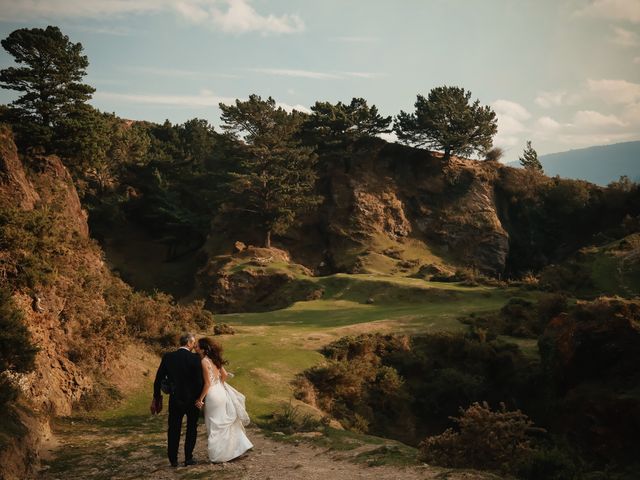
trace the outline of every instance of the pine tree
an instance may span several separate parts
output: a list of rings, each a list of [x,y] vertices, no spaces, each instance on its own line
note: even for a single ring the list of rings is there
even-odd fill
[[[462,88],[456,87],[444,86],[432,89],[427,98],[418,94],[415,106],[415,113],[408,113],[401,111],[396,118],[394,129],[400,140],[409,144],[434,148],[443,151],[445,162],[452,154],[463,155],[470,155],[474,153],[485,154],[492,146],[492,138],[497,132],[497,122],[495,112],[488,106],[481,106],[478,99],[471,103],[471,93]]]
[[[302,146],[298,140],[300,127],[306,115],[296,111],[289,113],[279,107],[271,97],[264,101],[258,95],[251,95],[247,101],[236,100],[236,105],[219,104],[222,111],[223,129],[236,140],[237,167],[230,173],[226,187],[228,195],[226,206],[229,211],[249,216],[262,231],[265,237],[265,246],[270,248],[272,233],[281,234],[294,224],[299,213],[318,204],[320,199],[312,193],[316,179],[316,157],[311,148]]]
[[[82,54],[83,46],[79,43],[72,43],[67,36],[63,35],[58,27],[49,26],[45,29],[37,28],[28,29],[24,28],[14,31],[0,43],[19,66],[0,69],[0,88],[19,91],[22,95],[10,105],[9,115],[22,145],[41,146],[49,149],[54,132],[61,122],[89,100],[95,89],[81,82],[89,63],[87,57]]]
[[[526,169],[534,170],[536,171],[543,172],[543,168],[538,158],[536,150],[532,146],[532,141],[527,141],[526,147],[523,152],[523,156],[519,157],[520,164]]]

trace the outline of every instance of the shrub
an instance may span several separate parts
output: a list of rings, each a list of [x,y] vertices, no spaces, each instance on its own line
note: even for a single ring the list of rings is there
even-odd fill
[[[291,402],[285,404],[278,410],[272,413],[272,418],[266,423],[266,428],[273,431],[278,431],[289,434],[300,432],[316,431],[322,424],[321,420],[309,414],[305,414],[301,413],[298,406],[294,406]]]
[[[219,323],[215,325],[214,326],[214,335],[233,335],[235,334],[235,330],[231,326],[226,323]]]
[[[451,419],[457,424],[457,431],[449,429],[439,435],[426,438],[420,445],[420,458],[424,461],[446,467],[463,467],[496,470],[503,472],[515,472],[518,467],[530,457],[533,451],[529,433],[533,424],[526,415],[519,411],[507,411],[502,403],[500,410],[492,411],[487,404],[474,403],[465,410],[460,409],[460,416]]]

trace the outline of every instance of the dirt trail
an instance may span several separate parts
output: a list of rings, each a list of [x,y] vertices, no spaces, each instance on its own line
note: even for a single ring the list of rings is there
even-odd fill
[[[291,442],[276,440],[265,435],[258,428],[248,428],[248,434],[254,444],[254,449],[240,459],[224,464],[211,464],[206,461],[206,442],[203,425],[200,425],[198,441],[194,457],[201,462],[194,466],[171,468],[165,456],[165,418],[124,417],[111,420],[69,419],[60,422],[56,427],[59,442],[39,478],[43,480],[118,479],[185,479],[288,480],[373,479],[380,480],[403,479],[449,479],[454,480],[497,479],[493,475],[423,466],[372,466],[355,460],[364,453],[379,447],[368,445],[345,451],[329,450],[309,443],[303,439]]]

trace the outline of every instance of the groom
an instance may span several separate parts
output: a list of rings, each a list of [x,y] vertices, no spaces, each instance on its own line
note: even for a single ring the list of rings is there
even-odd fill
[[[162,408],[161,386],[166,376],[170,388],[168,416],[168,457],[172,467],[178,467],[178,451],[181,433],[182,422],[185,414],[187,418],[186,436],[184,448],[185,454],[185,466],[197,464],[193,457],[197,433],[197,424],[200,412],[195,403],[203,387],[201,364],[199,356],[192,352],[196,344],[195,336],[189,332],[180,337],[180,348],[163,356],[155,378],[153,397],[151,408],[152,413],[159,413]]]

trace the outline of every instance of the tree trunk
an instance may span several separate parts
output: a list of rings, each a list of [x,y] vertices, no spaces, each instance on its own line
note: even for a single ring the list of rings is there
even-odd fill
[[[271,230],[268,230],[266,235],[265,246],[267,248],[271,248]]]
[[[446,147],[444,150],[443,162],[448,163],[450,159],[451,155],[451,149],[450,147]]]

